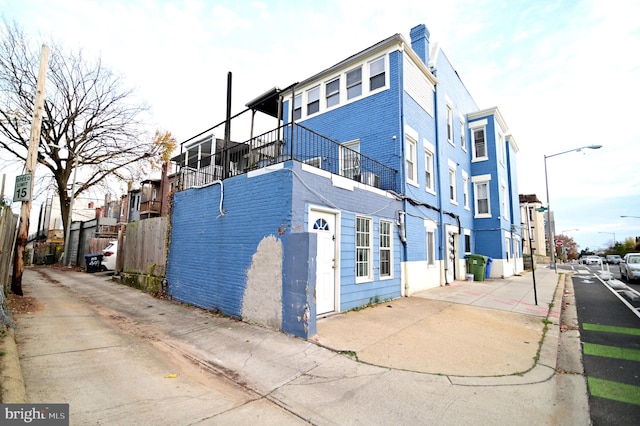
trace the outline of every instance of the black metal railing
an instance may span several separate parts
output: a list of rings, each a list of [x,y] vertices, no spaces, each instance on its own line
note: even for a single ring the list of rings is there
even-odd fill
[[[205,185],[209,183],[289,160],[293,160],[372,186],[385,190],[392,190],[398,192],[397,171],[350,148],[315,132],[299,124],[286,124],[242,143],[232,142],[225,147],[222,140],[210,141],[213,153],[202,155],[202,150],[193,153],[187,152],[180,164],[180,190]]]

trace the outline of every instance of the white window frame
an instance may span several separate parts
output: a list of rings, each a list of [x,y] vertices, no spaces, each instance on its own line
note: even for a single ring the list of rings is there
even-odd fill
[[[471,230],[468,229],[464,229],[464,246],[465,254],[469,254],[472,252],[471,249],[472,242],[471,241]],[[467,244],[467,240],[468,242],[470,244]]]
[[[320,112],[320,86],[318,85],[306,91],[307,99],[307,104],[306,102],[307,110],[307,116],[311,116]]]
[[[407,183],[418,186],[417,167],[417,132],[406,130],[405,143],[405,167],[406,179]]]
[[[293,111],[292,115],[293,121],[300,120],[302,117],[302,105],[303,101],[302,97],[302,93],[301,93],[294,95],[293,102]]]
[[[457,197],[457,166],[455,162],[449,160],[448,164],[449,168],[449,190],[450,202],[456,205],[458,204]]]
[[[361,216],[356,216],[355,243],[355,269],[356,283],[367,282],[372,280],[373,266],[373,260],[372,256],[373,252],[372,245],[373,220],[369,217]],[[367,229],[361,229],[360,226],[367,223]],[[361,254],[364,257],[361,259]]]
[[[433,163],[434,165],[433,153],[425,148],[425,188],[427,192],[434,193],[434,180]]]
[[[466,210],[470,210],[469,197],[470,199],[469,182],[469,177],[466,171],[462,170],[462,174],[463,194],[463,205]]]
[[[500,132],[498,134],[498,143],[497,141],[498,147],[498,153],[501,165],[505,166],[506,164],[506,144],[504,135]]]
[[[487,125],[487,119],[481,120],[468,124],[471,131],[471,140],[472,158],[472,162],[483,161],[488,160],[488,144],[487,137],[488,137],[486,129]],[[476,131],[482,130],[484,137],[484,155],[478,155],[476,147]]]
[[[380,279],[388,279],[393,278],[394,267],[393,258],[393,237],[394,233],[393,226],[393,222],[386,220],[380,220],[379,225],[379,271]],[[383,274],[383,253],[388,253],[388,258],[389,270],[387,274]],[[382,232],[386,230],[388,232]]]
[[[343,143],[339,151],[340,175],[354,180],[356,174],[360,173],[360,160],[359,156],[360,150],[360,139]],[[348,148],[348,150],[342,148]]]
[[[453,146],[455,146],[453,131],[453,107],[451,103],[447,102],[446,105],[446,117],[447,123],[446,121],[447,129],[447,141]]]
[[[378,91],[383,89],[387,87],[387,68],[386,59],[387,55],[385,55],[368,62],[368,71],[369,91],[370,93]],[[380,76],[382,76],[382,84],[374,88],[373,85],[375,80],[376,84]],[[381,71],[375,68],[380,66],[381,63]]]
[[[501,182],[501,186],[502,198],[501,196],[502,212],[503,217],[506,221],[510,219],[509,205],[508,188],[505,182]]]
[[[474,218],[491,218],[491,194],[490,185],[491,175],[480,175],[478,176],[473,176],[472,181],[474,184]],[[479,213],[479,207],[478,203],[479,199],[479,185],[486,185],[486,189],[487,213]]]
[[[360,65],[350,70],[345,73],[345,77],[347,100],[355,99],[363,95],[363,73],[362,71],[364,66]],[[361,72],[360,73],[360,79],[350,84],[349,81],[349,75],[357,71]],[[352,89],[356,88],[359,87],[359,90],[357,94],[350,93]]]
[[[340,99],[341,79],[339,76],[329,80],[325,82],[324,86],[325,90],[325,96],[326,108],[329,109],[335,106],[340,105]],[[337,82],[337,90],[329,89],[329,86]]]
[[[460,137],[460,145],[463,151],[467,153],[466,134],[466,130],[465,121],[463,117],[460,117],[459,125]]]
[[[425,238],[425,245],[426,249],[425,258],[427,265],[427,267],[435,267],[436,263],[435,240],[436,240],[435,236],[436,234],[437,226],[436,222],[428,219],[424,219],[424,224],[426,233]]]

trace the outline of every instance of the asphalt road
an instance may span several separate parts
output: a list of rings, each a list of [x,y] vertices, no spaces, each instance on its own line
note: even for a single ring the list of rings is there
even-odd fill
[[[573,280],[583,353],[583,364],[589,390],[589,399],[591,418],[594,425],[637,425],[640,418],[640,318],[624,303],[620,299],[611,288],[596,277],[593,272],[599,271],[601,267],[576,266],[577,274],[572,275]],[[618,269],[613,265],[609,270],[616,275]]]

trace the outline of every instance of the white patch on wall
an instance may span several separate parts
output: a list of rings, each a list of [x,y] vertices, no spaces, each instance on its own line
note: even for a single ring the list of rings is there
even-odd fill
[[[280,330],[282,321],[282,265],[283,253],[281,240],[272,235],[264,238],[259,244],[256,252],[252,257],[252,262],[246,273],[247,278],[242,309],[242,317],[244,321],[262,325],[273,329]]]

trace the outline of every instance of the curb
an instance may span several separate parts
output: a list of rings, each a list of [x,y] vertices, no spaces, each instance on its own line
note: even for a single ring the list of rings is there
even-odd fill
[[[27,403],[26,391],[19,358],[15,336],[15,329],[10,327],[6,331],[6,335],[0,341],[0,349],[4,354],[0,359],[0,364],[2,396],[2,403]]]

